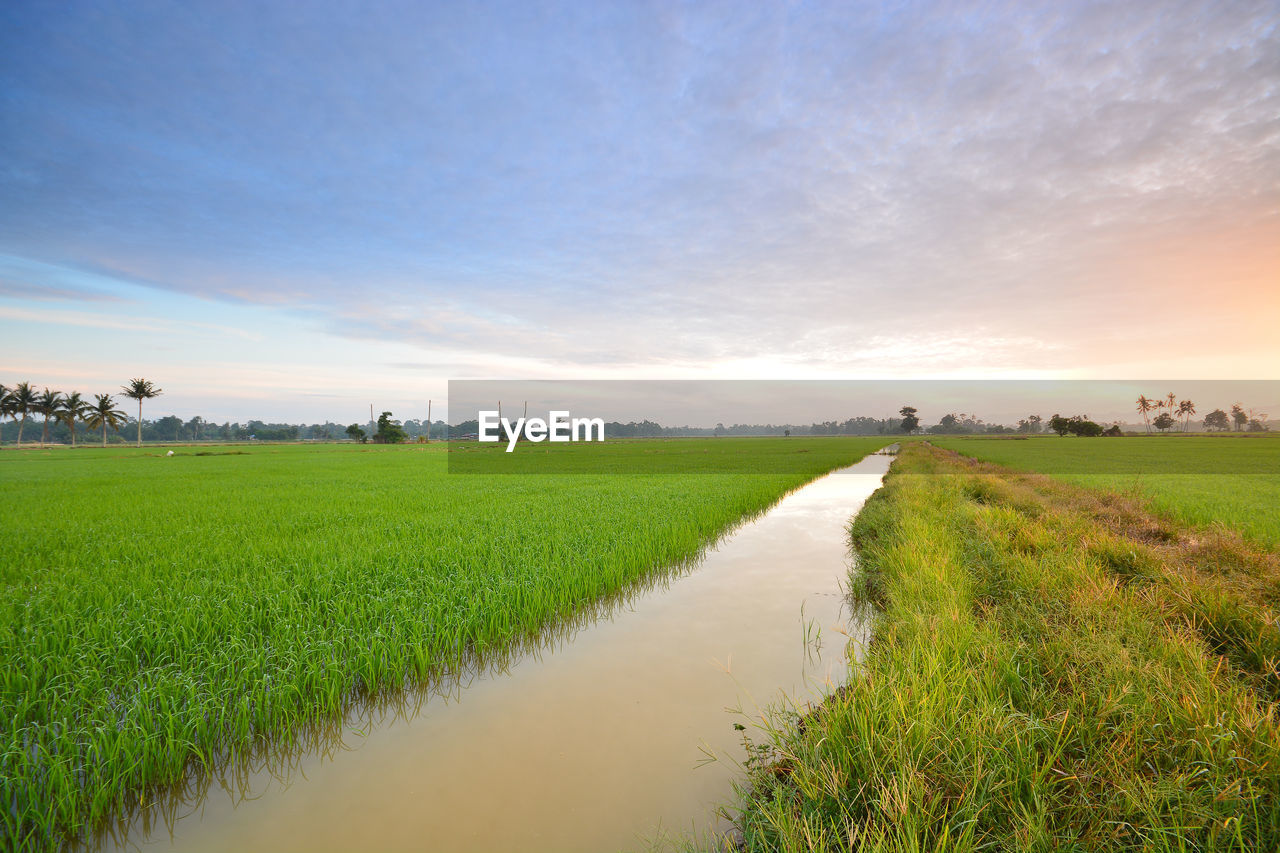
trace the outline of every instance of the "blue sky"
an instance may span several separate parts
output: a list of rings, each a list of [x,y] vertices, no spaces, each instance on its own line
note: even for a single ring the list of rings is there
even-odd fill
[[[144,375],[167,389],[157,408],[221,419],[352,420],[371,403],[410,415],[452,378],[593,377],[1160,376],[1198,378],[1274,378],[1280,347],[1280,3],[863,4],[435,3],[7,3],[0,10],[0,380],[95,392]]]

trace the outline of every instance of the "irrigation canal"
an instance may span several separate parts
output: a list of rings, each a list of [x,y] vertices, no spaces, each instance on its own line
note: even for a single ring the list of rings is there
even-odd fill
[[[715,808],[734,801],[733,783],[745,754],[738,722],[750,733],[763,708],[788,696],[801,702],[827,692],[844,677],[846,644],[859,654],[866,628],[849,614],[841,585],[848,571],[847,524],[889,469],[890,455],[871,455],[852,466],[827,475],[790,494],[765,514],[734,529],[693,568],[638,594],[567,636],[562,630],[512,662],[414,702],[352,715],[324,748],[304,749],[276,760],[228,769],[197,794],[157,804],[115,827],[95,847],[102,850],[443,851],[598,851],[646,849],[658,835],[728,828]]]

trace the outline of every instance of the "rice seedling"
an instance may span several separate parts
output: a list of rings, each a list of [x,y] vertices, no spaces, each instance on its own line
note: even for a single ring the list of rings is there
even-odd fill
[[[514,645],[669,565],[688,559],[739,519],[766,509],[788,490],[879,447],[875,439],[718,440],[595,445],[618,460],[592,475],[448,475],[442,446],[265,447],[214,455],[122,449],[3,453],[0,457],[6,554],[0,573],[0,773],[3,784],[0,849],[53,849],[138,798],[269,741],[281,742],[339,715],[359,696],[408,683],[425,683],[476,658]],[[722,472],[690,474],[699,447],[724,457]],[[663,459],[667,448],[694,461]]]

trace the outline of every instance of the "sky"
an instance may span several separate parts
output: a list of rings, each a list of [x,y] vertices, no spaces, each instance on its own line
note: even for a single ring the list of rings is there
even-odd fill
[[[423,418],[426,399],[443,400],[449,379],[1278,378],[1280,343],[1280,2],[740,3],[93,3],[10,0],[0,10],[0,380],[97,394],[143,376],[165,389],[147,412],[222,420],[349,421],[367,416],[369,406]]]

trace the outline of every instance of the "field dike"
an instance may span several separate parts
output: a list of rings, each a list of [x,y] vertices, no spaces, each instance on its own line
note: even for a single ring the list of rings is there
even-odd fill
[[[1276,611],[1280,570],[1277,554],[1249,544],[1226,527],[1192,528],[1153,515],[1132,497],[1089,490],[979,462],[924,444],[910,444],[850,529],[862,560],[855,591],[881,609],[870,648],[849,683],[801,721],[779,719],[751,737],[751,774],[739,820],[743,850],[1274,850],[1280,846],[1280,734],[1274,702],[1280,689]]]

